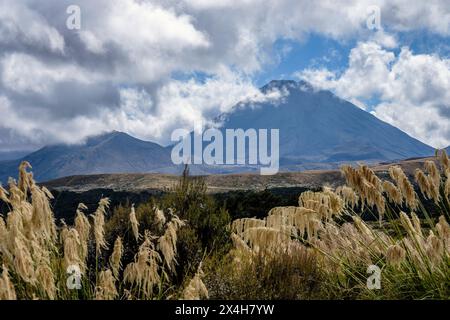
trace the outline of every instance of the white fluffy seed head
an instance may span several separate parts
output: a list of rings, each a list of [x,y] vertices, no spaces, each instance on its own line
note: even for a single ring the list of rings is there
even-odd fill
[[[120,269],[121,267],[121,260],[123,253],[123,245],[120,236],[118,236],[114,244],[114,248],[110,258],[110,265],[113,273],[116,278],[118,278]]]
[[[135,210],[134,205],[132,205],[129,217],[132,230],[134,236],[136,240],[136,242],[138,242],[140,237],[139,232],[139,223],[137,219]]]
[[[105,224],[105,218],[106,210],[109,206],[109,198],[104,198],[100,200],[99,205],[97,209],[93,215],[91,215],[94,221],[94,235],[96,243],[96,254],[99,255],[102,249],[107,249],[108,247],[107,243],[105,239],[105,232],[104,228]]]

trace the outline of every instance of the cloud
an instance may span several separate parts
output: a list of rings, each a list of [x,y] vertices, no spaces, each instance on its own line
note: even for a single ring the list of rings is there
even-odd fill
[[[42,94],[48,94],[53,86],[63,81],[74,81],[87,84],[92,83],[95,79],[90,75],[73,65],[68,64],[48,66],[30,55],[19,53],[6,54],[0,62],[2,73],[2,82],[5,87],[15,92],[24,94],[27,92]]]
[[[353,54],[351,63],[360,66],[343,78],[324,70],[322,76],[314,72],[315,77],[330,77],[325,83],[363,105],[363,99],[358,100],[358,94],[371,94],[388,95],[388,90],[372,84],[348,82],[360,76],[358,69],[371,73],[381,81],[393,72],[391,64],[396,64],[397,58],[388,49],[398,47],[399,41],[394,32],[425,30],[444,36],[449,36],[450,9],[445,0],[413,5],[405,0],[386,1],[350,0],[338,4],[334,1],[284,0],[273,1],[253,0],[208,1],[204,0],[99,0],[95,1],[81,0],[76,3],[81,9],[81,30],[66,29],[67,7],[74,4],[72,0],[0,0],[0,85],[1,107],[9,119],[0,123],[0,133],[4,138],[0,144],[0,149],[15,143],[34,147],[55,142],[77,143],[88,135],[114,129],[126,131],[139,137],[166,143],[173,126],[183,126],[198,120],[209,121],[242,99],[269,99],[260,96],[254,84],[255,77],[269,65],[276,63],[288,52],[273,52],[273,44],[280,39],[303,41],[312,33],[344,42],[353,39],[369,39],[383,48],[370,45]],[[367,7],[374,4],[381,7],[381,28],[376,32],[366,29]],[[447,114],[445,107],[434,107],[438,102],[432,104],[440,118]],[[365,67],[365,55],[370,55],[375,59]],[[399,102],[389,97],[391,103]]]
[[[21,49],[32,48],[36,50],[47,50],[52,52],[61,53],[64,51],[65,44],[63,36],[52,26],[37,12],[27,7],[26,5],[16,1],[0,1],[0,42],[3,47],[11,49]]]
[[[228,111],[239,102],[244,101],[248,103],[269,101],[278,101],[284,97],[285,93],[274,91],[264,94],[252,85],[251,81],[244,76],[224,69],[215,76],[202,81],[191,79],[187,81],[175,80],[169,81],[161,87],[153,100],[145,90],[127,89],[121,90],[122,106],[117,112],[108,117],[107,122],[111,126],[146,139],[155,139],[164,144],[170,144],[170,134],[174,129],[183,128],[191,130],[200,123],[207,125],[219,114]]]
[[[373,105],[372,113],[381,119],[398,127],[413,136],[435,147],[445,147],[450,145],[450,60],[431,54],[415,54],[407,47],[402,47],[398,56],[374,42],[361,42],[350,52],[348,68],[341,73],[335,72],[325,69],[309,69],[296,73],[297,77],[309,81],[316,87],[333,90],[336,94],[346,99],[357,102],[374,100],[378,102]],[[366,108],[363,102],[362,107]]]

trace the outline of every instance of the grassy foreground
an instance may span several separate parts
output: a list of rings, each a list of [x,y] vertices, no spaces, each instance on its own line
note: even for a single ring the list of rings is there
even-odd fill
[[[298,206],[272,208],[264,219],[246,218],[231,221],[226,210],[217,206],[212,198],[206,194],[206,187],[202,179],[190,178],[186,172],[174,190],[160,201],[137,206],[120,206],[110,210],[108,199],[101,199],[95,212],[89,216],[83,203],[79,205],[73,226],[66,225],[63,221],[56,223],[50,206],[51,192],[35,183],[26,161],[20,166],[18,181],[10,180],[8,190],[0,187],[0,198],[10,208],[0,216],[0,299],[294,299],[450,299],[450,162],[444,151],[433,161],[426,161],[424,171],[417,169],[415,176],[417,191],[399,166],[390,167],[390,181],[381,181],[368,166],[342,168],[347,184],[334,190],[325,186],[321,192],[305,191],[299,197]],[[367,222],[360,217],[373,214],[375,221]]]

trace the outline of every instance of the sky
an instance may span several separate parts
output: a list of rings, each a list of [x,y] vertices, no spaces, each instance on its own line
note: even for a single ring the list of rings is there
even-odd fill
[[[279,0],[123,0],[119,1],[101,0],[0,0],[0,151],[29,150],[56,143],[80,144],[89,136],[114,130],[123,131],[142,139],[168,145],[171,132],[177,128],[192,128],[193,123],[212,121],[217,115],[230,110],[238,101],[268,99],[257,89],[273,79],[307,80],[316,88],[329,90],[429,145],[439,148],[450,145],[450,0],[411,1],[407,0],[345,0],[341,1]]]

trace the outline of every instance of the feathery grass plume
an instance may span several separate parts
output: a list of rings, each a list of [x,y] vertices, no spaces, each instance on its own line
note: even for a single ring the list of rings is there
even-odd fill
[[[232,241],[235,248],[240,251],[247,253],[250,253],[251,251],[250,247],[243,241],[241,237],[234,233],[232,233],[231,236]]]
[[[379,202],[382,197],[381,192],[383,191],[382,182],[376,175],[368,166],[364,165],[360,165],[356,172],[357,175],[359,175],[359,179],[360,185],[357,187],[362,195],[363,195],[365,200],[370,206],[377,205],[377,209],[380,211],[384,211],[384,202]]]
[[[266,224],[264,226],[264,220],[260,220],[256,219],[252,222],[252,226],[249,225],[245,226],[243,230],[253,227],[264,227],[273,228],[278,230],[285,234],[303,237],[306,235],[310,238],[314,237],[321,226],[320,218],[326,219],[329,217],[327,205],[322,204],[318,201],[305,198],[316,197],[319,199],[321,197],[320,193],[316,194],[311,193],[302,198],[300,203],[304,203],[310,208],[289,206],[290,207],[277,207],[271,210],[268,216],[265,220]]]
[[[383,217],[386,210],[385,198],[382,196],[381,192],[377,192],[376,194],[375,192],[375,205],[379,214],[379,216],[380,224]]]
[[[445,195],[449,202],[450,200],[450,170],[447,170],[447,178],[445,184],[444,191]]]
[[[288,234],[293,234],[291,235],[297,236],[298,232],[296,228],[294,223],[295,215],[295,211],[290,210],[282,211],[276,214],[268,215],[263,221],[265,221],[265,225],[262,222],[254,226],[264,227],[264,226],[271,228],[277,229]]]
[[[15,250],[15,239],[26,239],[24,235],[24,228],[22,219],[21,214],[14,210],[8,214],[6,218],[6,224],[7,232],[3,231],[4,235],[4,239],[2,241],[1,245],[3,253],[3,260],[7,262],[12,266],[14,258]]]
[[[48,242],[52,242],[57,238],[56,225],[54,219],[53,213],[51,209],[49,200],[53,199],[53,195],[51,193],[48,189],[44,187],[40,188],[31,180],[30,185],[32,200],[33,211],[32,222],[32,226],[34,233],[39,235],[44,240]]]
[[[382,183],[381,179],[378,178],[372,169],[371,169],[366,165],[360,165],[359,170],[360,174],[369,182],[376,187],[377,190],[382,191]]]
[[[120,236],[118,236],[115,241],[113,251],[110,257],[110,258],[109,262],[113,273],[116,278],[118,278],[120,269],[121,267],[121,260],[123,253],[123,245]]]
[[[183,293],[182,298],[186,300],[196,300],[207,299],[209,298],[209,294],[207,289],[205,285],[202,280],[203,276],[204,278],[204,273],[202,269],[202,264],[201,262],[196,273],[192,279],[190,281],[188,285],[183,291]]]
[[[319,214],[315,210],[302,207],[299,207],[296,211],[293,220],[294,225],[297,229],[302,237],[306,234],[309,239],[314,238],[321,226]]]
[[[95,298],[97,300],[113,300],[118,296],[118,292],[116,287],[115,282],[116,281],[110,269],[106,269],[108,270],[102,271],[99,274],[99,279],[98,283],[96,287]]]
[[[104,231],[105,219],[106,209],[108,208],[110,203],[108,198],[102,198],[100,201],[97,209],[93,215],[91,215],[94,221],[94,234],[96,245],[96,254],[99,256],[101,249],[107,249],[108,247],[107,243],[105,239],[105,229]]]
[[[176,241],[177,243],[177,232],[180,227],[184,225],[184,222],[180,220],[177,216],[173,216],[171,220],[167,225],[164,235],[158,239],[158,248],[162,253],[166,264],[169,270],[173,270],[176,261],[175,257],[177,252]]]
[[[0,300],[15,300],[17,299],[15,290],[14,286],[9,277],[7,268],[3,263],[2,269],[3,269],[1,278],[0,279]]]
[[[442,260],[444,252],[444,248],[443,241],[436,236],[434,234],[430,229],[430,233],[426,241],[426,250],[428,257],[430,257],[431,261],[435,264],[439,263]]]
[[[8,193],[2,186],[0,182],[0,200],[1,200],[6,203],[10,203],[10,202],[8,198]]]
[[[391,166],[389,169],[390,177],[395,181],[397,186],[400,190],[406,203],[410,209],[414,210],[417,208],[418,204],[413,186],[412,185],[409,180],[400,166]]]
[[[403,201],[403,197],[401,192],[394,184],[389,181],[383,181],[383,188],[386,193],[389,200],[394,203],[398,205],[402,205]]]
[[[75,226],[74,226],[78,233],[80,240],[80,257],[83,262],[86,259],[88,254],[88,244],[90,233],[91,226],[89,220],[86,216],[82,211],[89,209],[82,203],[80,203],[77,208],[76,213],[76,217],[74,221]]]
[[[416,228],[411,220],[405,212],[400,212],[400,221],[403,227],[413,239],[420,239],[421,235],[421,234],[418,233]]]
[[[389,200],[390,201],[400,206],[403,204],[403,197],[401,192],[400,189],[395,186],[392,182],[388,181],[383,181],[383,188]]]
[[[27,200],[26,196],[17,186],[13,179],[9,179],[9,202],[12,208],[12,212],[8,215],[8,219],[12,215],[17,216],[14,218],[21,219],[20,224],[22,227],[21,231],[28,237],[32,231],[33,206]]]
[[[239,235],[242,235],[245,229],[251,228],[254,227],[264,227],[266,223],[264,220],[253,218],[243,218],[241,219],[237,219],[232,222],[232,231]],[[269,211],[269,215],[271,214]]]
[[[374,186],[376,190],[382,191],[382,185],[381,181],[369,167],[365,165],[361,165],[356,169],[349,165],[345,165],[341,167],[341,171],[346,179],[347,185],[351,187],[358,192],[362,191],[361,188],[363,184],[363,181],[366,181]]]
[[[356,227],[363,237],[365,238],[366,242],[372,242],[374,239],[374,233],[372,229],[358,216],[352,216],[353,220]]]
[[[243,223],[242,227],[241,228],[241,232],[242,232],[246,229],[256,227],[264,227],[265,225],[265,221],[260,219],[252,218],[245,218],[241,220]]]
[[[372,227],[355,214],[348,212],[353,219],[353,223],[345,223],[341,226],[338,221],[330,218],[329,211],[333,206],[330,197],[332,190],[325,188],[321,193],[306,192],[299,196],[299,207],[278,207],[271,209],[266,219],[241,219],[233,221],[232,225],[234,249],[232,253],[233,261],[240,263],[244,261],[253,261],[254,257],[261,256],[266,259],[282,248],[288,248],[292,245],[298,245],[306,249],[305,242],[311,248],[327,280],[339,278],[336,286],[345,290],[349,289],[346,285],[350,273],[353,278],[358,278],[361,265],[373,264],[383,256],[392,268],[386,268],[383,274],[387,281],[394,286],[393,293],[410,295],[412,291],[408,291],[397,285],[399,279],[414,277],[414,291],[418,280],[430,296],[447,296],[447,290],[442,291],[442,282],[448,278],[447,258],[450,251],[450,225],[442,215],[435,227],[436,235],[432,230],[428,237],[424,238],[424,229],[417,215],[413,211],[410,218],[405,212],[400,212],[400,221],[407,234],[397,228],[393,221],[387,220],[383,228]],[[397,167],[390,168],[390,174],[395,183],[378,180],[370,169],[364,166],[357,169],[349,168],[342,170],[347,172],[346,176],[348,184],[361,199],[361,203],[381,207],[385,196],[401,206],[404,202],[411,207],[419,204],[411,184],[401,168]],[[428,163],[429,178],[423,174],[428,179],[436,179],[436,169]],[[342,188],[338,188],[334,194],[341,197],[347,205],[353,202],[344,200]],[[304,233],[315,233],[314,237],[303,239]],[[295,228],[298,233],[287,232],[289,226]],[[366,278],[363,277],[361,284],[365,287]],[[240,270],[235,265],[233,270]]]
[[[272,209],[268,212],[268,217],[271,217],[278,216],[282,218],[281,222],[284,224],[294,226],[294,219],[300,208],[301,207],[291,206],[287,206],[285,207],[276,207]],[[264,227],[264,223],[258,222],[259,221],[254,221],[252,226],[249,225],[245,227]],[[267,217],[266,220],[266,226],[270,227],[269,223]],[[313,210],[302,208],[302,209],[310,211],[314,211]],[[257,220],[261,221],[262,220],[256,219]]]
[[[442,214],[439,218],[439,222],[435,226],[439,236],[440,236],[441,239],[450,243],[450,226],[443,215]],[[450,247],[448,248],[449,250],[450,248]]]
[[[338,216],[342,213],[343,207],[343,203],[342,199],[329,188],[325,186],[322,192],[317,192],[307,191],[302,193],[299,198],[299,207],[302,207],[313,210],[318,213],[321,219],[329,221],[333,216]]]
[[[79,267],[81,270],[85,270],[85,262],[81,259],[80,254],[81,243],[80,238],[78,232],[75,228],[70,228],[65,225],[61,231],[61,236],[63,244],[64,252],[64,269],[66,269],[70,266],[74,265]]]
[[[33,284],[36,282],[36,277],[35,273],[33,260],[29,249],[24,240],[19,237],[14,239],[14,270],[25,282]]]
[[[129,216],[130,222],[132,229],[133,234],[136,240],[136,242],[138,242],[140,237],[139,232],[139,224],[137,220],[135,211],[134,204],[133,204],[131,208],[130,214]]]
[[[410,260],[412,265],[418,270],[416,270],[422,277],[423,274],[428,272],[427,269],[428,265],[427,260],[429,259],[425,256],[426,252],[426,248],[425,246],[426,242],[422,239],[419,239],[413,235],[408,236],[410,237],[404,237],[402,240],[403,246],[407,253],[408,260]]]
[[[47,295],[49,299],[53,300],[56,296],[56,291],[57,291],[55,283],[54,275],[52,270],[48,265],[44,264],[41,264],[37,266],[36,270],[36,274],[37,282],[42,289],[44,290]]]
[[[286,223],[285,218],[286,218],[284,215],[280,214],[277,214],[273,215],[268,215],[265,219],[265,226],[272,228],[279,229],[283,228]]]
[[[268,216],[272,215],[276,215],[281,214],[287,209],[291,207],[274,207],[275,208],[270,209],[268,213]],[[292,207],[292,208],[296,208],[294,207]]]
[[[428,173],[431,177],[434,183],[438,184],[439,183],[441,178],[439,169],[437,167],[434,161],[428,160],[424,162],[424,166]]]
[[[235,267],[236,272],[240,272],[242,265],[243,261],[248,261],[253,258],[253,257],[256,253],[246,244],[242,238],[234,233],[231,233],[231,237],[233,244],[233,248],[230,252],[230,256],[232,257],[232,262],[234,269]]]
[[[141,291],[146,298],[150,298],[152,295],[154,286],[160,283],[161,279],[158,273],[159,269],[159,264],[162,260],[160,255],[155,249],[155,247],[152,241],[154,239],[146,229],[144,236],[144,241],[139,248],[138,252],[135,256],[134,261],[127,265],[124,271],[124,280],[137,287],[139,291]]]
[[[439,158],[443,172],[445,172],[448,170],[450,170],[450,161],[448,157],[445,149],[441,149],[440,152]]]
[[[13,258],[10,248],[10,238],[8,230],[5,223],[4,219],[0,216],[0,256],[3,256],[3,261],[11,263]]]
[[[343,185],[345,186],[341,186],[336,189],[336,193],[343,199],[346,205],[353,209],[357,206],[359,200],[357,195],[354,190],[350,187]]]
[[[428,199],[432,198],[430,181],[427,177],[427,176],[422,170],[417,168],[415,171],[415,180],[417,183],[421,192],[426,199]]]
[[[358,170],[349,165],[345,165],[341,166],[341,171],[344,176],[346,180],[347,185],[359,193],[361,193],[360,187],[362,183],[362,177],[359,175]]]
[[[292,215],[293,215],[297,207],[291,206],[285,207],[276,207],[270,210],[266,218],[265,219],[266,224],[256,221],[254,222],[252,227],[265,227],[263,226],[278,228],[284,224],[293,225]],[[244,230],[240,230],[241,234]],[[257,220],[264,221],[260,219],[255,219]]]
[[[440,201],[440,188],[441,178],[440,173],[434,161],[425,161],[425,162],[424,166],[428,173],[427,177],[429,181],[431,198],[437,203]]]
[[[320,255],[319,258],[324,261],[323,268],[333,273],[339,272],[335,269],[341,269],[340,263],[347,263],[351,265],[361,263],[371,263],[369,247],[373,247],[376,241],[368,227],[361,223],[358,229],[354,224],[349,223],[345,223],[340,227],[332,223],[326,223],[324,227],[320,232],[320,236],[310,242]]]
[[[159,229],[161,229],[164,225],[166,222],[166,218],[164,214],[163,210],[160,209],[156,207],[154,209],[155,214],[154,218],[154,222]]]
[[[383,185],[381,181],[370,168],[364,165],[360,165],[360,166],[357,170],[350,166],[342,166],[341,170],[345,177],[347,183],[359,196],[363,205],[366,204],[370,207],[376,206],[378,212],[381,220],[383,215],[385,211],[385,200],[382,194],[383,190]]]
[[[420,220],[417,215],[413,212],[411,214],[411,218],[413,226],[417,235],[420,235],[418,236],[423,237],[422,229]]]
[[[386,253],[386,260],[389,265],[396,266],[400,265],[405,259],[406,255],[406,251],[398,244],[396,244],[388,247]]]
[[[19,173],[18,188],[22,191],[25,196],[31,186],[30,176],[28,172],[27,171],[28,168],[32,168],[29,162],[25,161],[22,161],[19,166]]]
[[[17,186],[16,182],[13,178],[9,178],[8,181],[9,197],[9,201],[12,206],[20,206],[22,202],[26,200],[26,196],[25,195]]]
[[[49,266],[51,262],[51,255],[49,249],[49,247],[42,244],[39,240],[40,239],[32,239],[32,240],[28,242],[28,246],[29,246],[31,250],[32,258],[36,266]],[[53,249],[54,247],[50,248]]]
[[[331,219],[333,215],[335,216],[339,216],[342,212],[344,208],[344,203],[341,197],[337,194],[329,187],[324,187],[323,189],[323,193],[324,197],[329,197],[326,201],[328,211],[327,214],[327,219]]]
[[[247,243],[249,243],[250,247],[256,252],[260,252],[262,248],[266,252],[271,252],[274,254],[278,250],[285,246],[290,239],[290,235],[277,229],[265,227],[253,227],[245,230],[243,234],[243,240]]]

